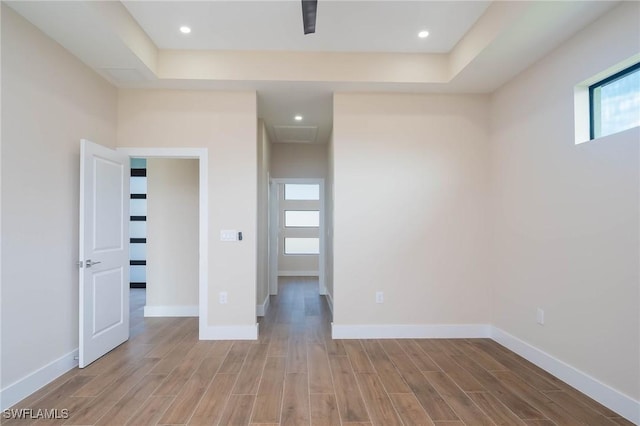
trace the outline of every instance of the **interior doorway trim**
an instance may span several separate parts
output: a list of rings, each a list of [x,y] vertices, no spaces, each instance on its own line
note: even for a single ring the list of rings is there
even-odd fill
[[[208,328],[208,251],[209,247],[208,234],[208,221],[209,215],[208,192],[208,148],[130,148],[120,147],[116,149],[130,157],[157,158],[188,159],[197,159],[199,162],[199,306],[198,310],[199,322],[199,332],[201,339],[203,332]]]
[[[318,262],[319,295],[327,295],[325,279],[326,238],[327,232],[325,225],[325,178],[270,178],[269,215],[269,292],[272,295],[277,295],[278,285],[278,245],[279,209],[278,186],[281,184],[318,184],[320,193],[320,230],[319,234],[320,242],[320,250]]]

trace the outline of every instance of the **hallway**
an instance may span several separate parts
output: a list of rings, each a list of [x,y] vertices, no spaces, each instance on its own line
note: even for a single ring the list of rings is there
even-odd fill
[[[484,339],[332,340],[330,336],[331,314],[323,297],[319,297],[317,278],[280,278],[279,296],[272,296],[268,315],[260,320],[260,337],[258,341],[198,341],[197,318],[144,318],[134,313],[140,311],[140,294],[132,298],[132,339],[83,370],[74,369],[18,404],[15,408],[69,409],[69,419],[52,421],[38,420],[35,424],[104,425],[145,425],[168,424],[215,425],[391,425],[449,425],[504,424],[515,425],[632,424],[490,340]],[[30,421],[14,421],[2,424],[34,424]]]

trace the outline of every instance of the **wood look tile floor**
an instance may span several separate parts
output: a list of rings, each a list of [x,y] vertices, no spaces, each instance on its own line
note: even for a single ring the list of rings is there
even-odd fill
[[[144,290],[132,290],[131,339],[85,369],[72,370],[19,403],[14,408],[68,409],[70,417],[62,420],[6,421],[2,424],[129,425],[324,425],[328,426],[383,425],[632,425],[628,421],[489,339],[332,340],[330,336],[330,313],[324,299],[318,295],[317,280],[302,278],[281,279],[278,297],[272,296],[268,315],[260,320],[259,341],[198,341],[197,318],[143,318]]]

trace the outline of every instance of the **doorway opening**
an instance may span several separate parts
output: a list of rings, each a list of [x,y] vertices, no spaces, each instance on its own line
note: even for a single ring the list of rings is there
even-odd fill
[[[200,334],[207,324],[208,230],[208,184],[207,149],[185,148],[117,148],[131,158],[145,158],[147,167],[147,190],[148,194],[146,210],[160,213],[147,217],[147,226],[151,232],[158,232],[163,236],[155,240],[151,234],[145,257],[161,264],[154,272],[153,266],[147,269],[145,279],[147,290],[145,295],[133,294],[140,289],[131,289],[131,313],[141,314],[134,305],[144,303],[143,317],[182,316],[199,317]],[[179,281],[194,283],[187,288],[174,285]],[[158,286],[149,291],[155,282]]]
[[[129,318],[130,338],[138,334],[144,330],[144,308],[146,304],[146,247],[147,229],[146,225],[147,207],[147,185],[146,158],[130,158],[130,205],[129,212],[130,216],[129,227],[129,307],[130,313]]]
[[[319,295],[326,295],[325,276],[325,212],[324,179],[312,179],[273,178],[270,183],[269,212],[269,290],[271,295],[278,295],[278,277],[317,277]]]

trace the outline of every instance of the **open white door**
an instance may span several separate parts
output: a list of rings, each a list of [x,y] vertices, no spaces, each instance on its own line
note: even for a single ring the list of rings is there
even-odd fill
[[[129,246],[128,242],[129,208],[128,196],[130,167],[128,157],[113,150],[86,140],[81,140],[80,190],[79,311],[79,368],[85,367],[129,338]]]

